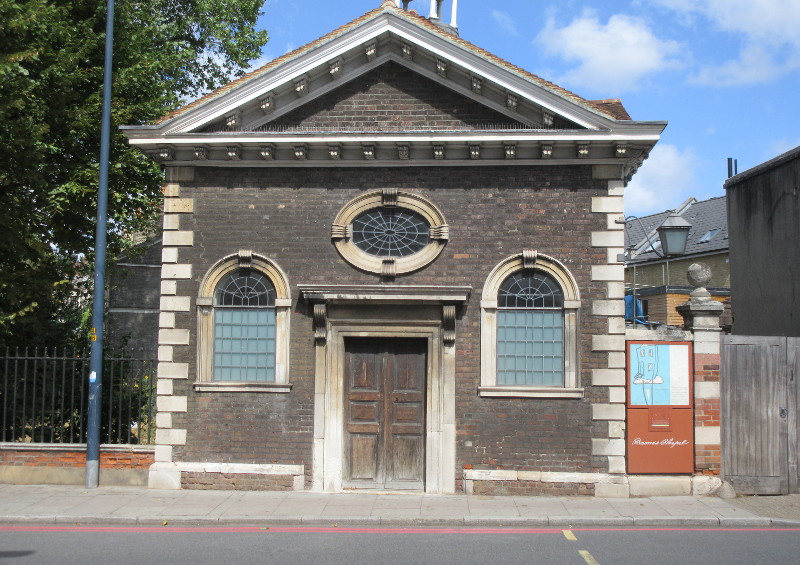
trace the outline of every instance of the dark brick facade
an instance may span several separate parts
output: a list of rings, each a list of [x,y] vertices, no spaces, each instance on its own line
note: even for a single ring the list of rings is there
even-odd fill
[[[269,123],[270,128],[291,128],[296,127],[337,131],[462,130],[496,128],[501,124],[508,125],[519,124],[509,118],[474,101],[459,95],[394,63],[389,63],[362,76],[284,116]]]
[[[115,348],[124,347],[140,354],[155,358],[157,348],[162,250],[161,238],[149,240],[138,246],[116,264],[111,267],[108,274],[109,288],[109,312],[106,324],[107,344]]]
[[[200,490],[221,490],[284,491],[293,490],[293,478],[289,475],[276,475],[266,477],[262,475],[252,474],[203,473],[195,472],[181,472],[181,487],[185,489]]]
[[[307,304],[298,301],[297,284],[378,284],[380,277],[356,270],[338,255],[331,241],[331,221],[349,200],[366,191],[388,187],[419,193],[441,209],[450,227],[450,240],[438,259],[422,270],[399,277],[391,285],[471,285],[472,297],[457,319],[456,368],[457,485],[465,464],[478,469],[513,469],[523,471],[607,472],[607,457],[592,456],[591,439],[607,437],[607,423],[592,421],[591,404],[607,402],[605,388],[591,387],[591,368],[606,368],[606,354],[591,351],[591,335],[607,333],[607,318],[591,316],[591,299],[606,297],[606,283],[591,281],[591,266],[606,264],[606,249],[591,247],[591,232],[605,230],[605,214],[591,214],[591,197],[607,196],[607,182],[592,179],[591,166],[331,169],[294,169],[196,168],[194,182],[181,182],[181,198],[194,198],[194,212],[182,229],[194,229],[194,246],[180,249],[180,262],[193,264],[193,280],[178,282],[178,294],[196,297],[202,276],[220,259],[245,247],[270,258],[284,270],[292,287],[291,352],[289,377],[294,389],[287,395],[248,393],[195,393],[190,386],[195,374],[196,331],[192,330],[190,347],[177,349],[174,361],[189,363],[189,381],[175,381],[175,395],[188,395],[188,412],[173,414],[173,427],[188,429],[186,446],[174,446],[174,461],[305,464],[307,477],[312,464],[314,361],[312,318]],[[502,399],[477,397],[480,378],[480,295],[487,275],[500,261],[525,249],[535,249],[562,261],[576,279],[583,299],[580,317],[580,380],[586,391],[584,399]],[[190,312],[176,314],[177,327],[197,328],[194,306]],[[535,490],[537,485],[518,485]]]
[[[476,481],[473,494],[478,495],[505,496],[509,495],[514,496],[577,496],[594,495],[595,487],[594,483],[549,483],[538,481]]]

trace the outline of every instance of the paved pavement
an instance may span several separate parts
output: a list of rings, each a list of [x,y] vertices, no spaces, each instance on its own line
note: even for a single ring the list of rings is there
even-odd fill
[[[0,524],[22,524],[184,525],[224,526],[243,525],[383,526],[494,527],[547,527],[570,528],[606,526],[629,527],[800,527],[800,495],[773,497],[741,497],[732,500],[689,496],[629,498],[482,496],[452,495],[283,492],[168,490],[153,490],[129,487],[104,487],[89,489],[73,486],[0,484]]]

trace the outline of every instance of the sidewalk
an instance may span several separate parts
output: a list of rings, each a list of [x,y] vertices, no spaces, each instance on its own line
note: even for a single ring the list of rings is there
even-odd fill
[[[453,495],[280,492],[169,490],[154,490],[126,487],[102,487],[90,490],[74,486],[34,485],[0,485],[0,524],[30,525],[65,524],[222,526],[245,525],[381,526],[510,527],[547,527],[568,528],[591,527],[800,527],[800,495],[741,498],[729,501],[711,497],[660,497],[623,499],[582,497],[498,497]]]

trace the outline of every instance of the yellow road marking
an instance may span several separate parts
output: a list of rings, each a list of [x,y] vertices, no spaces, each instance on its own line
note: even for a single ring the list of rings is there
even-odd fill
[[[566,539],[572,541],[577,541],[577,539],[573,532],[570,530],[563,530],[563,533]]]
[[[583,558],[587,565],[599,565],[599,563],[588,551],[584,550],[580,550],[579,553]]]

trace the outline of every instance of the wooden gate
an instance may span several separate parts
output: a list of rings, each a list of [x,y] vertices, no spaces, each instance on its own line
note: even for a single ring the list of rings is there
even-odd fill
[[[744,494],[782,494],[799,492],[798,487],[798,385],[796,376],[800,365],[800,338],[757,336],[723,336],[722,342],[720,376],[721,392],[722,471],[724,479],[731,483],[737,492]]]

